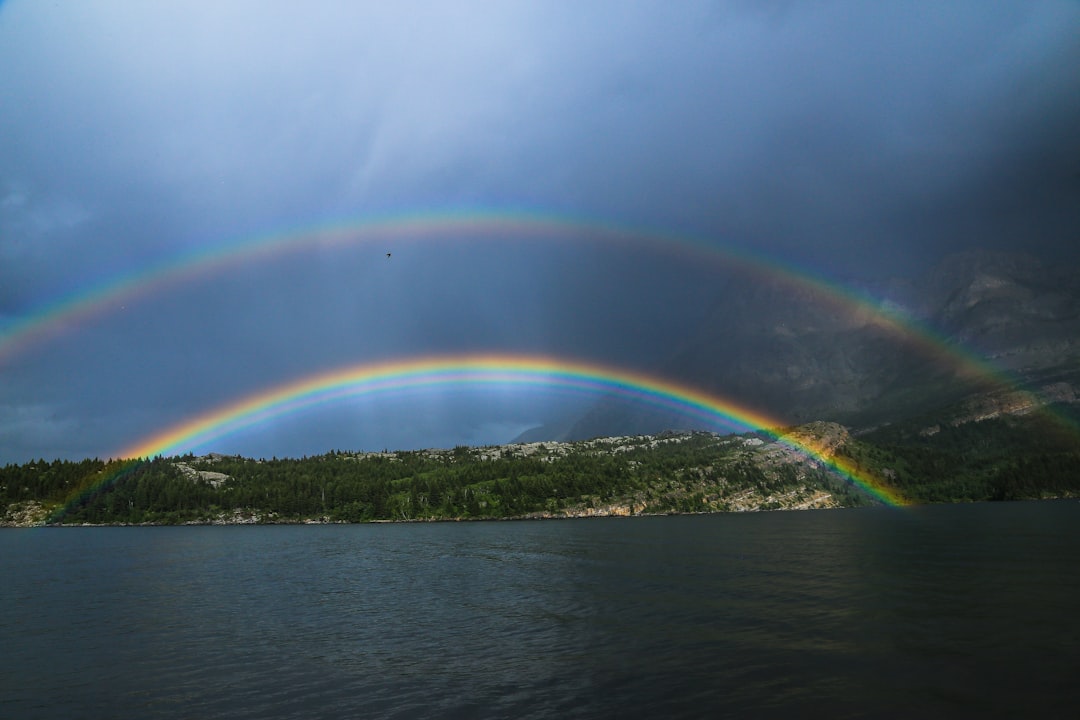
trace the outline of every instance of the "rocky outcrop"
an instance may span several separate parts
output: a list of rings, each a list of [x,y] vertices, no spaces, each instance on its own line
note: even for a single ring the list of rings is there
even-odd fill
[[[34,527],[44,525],[52,510],[35,501],[27,501],[8,505],[0,519],[0,527]]]
[[[177,462],[173,464],[184,476],[194,481],[203,481],[209,483],[216,488],[232,478],[226,474],[212,471],[198,470],[183,462]],[[205,457],[198,459],[206,461]]]

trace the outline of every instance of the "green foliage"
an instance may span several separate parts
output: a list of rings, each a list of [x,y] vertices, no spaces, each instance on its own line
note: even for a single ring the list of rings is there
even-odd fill
[[[311,458],[258,460],[218,456],[125,461],[38,461],[0,468],[0,500],[6,506],[32,501],[55,508],[52,523],[172,523],[231,521],[238,515],[274,522],[313,519],[342,522],[519,517],[584,513],[619,507],[630,513],[713,512],[744,508],[771,509],[795,505],[814,493],[827,493],[842,506],[858,506],[874,500],[836,475],[805,462],[773,462],[737,438],[695,433],[598,440],[571,444],[357,454],[335,451]],[[1080,495],[1080,433],[1058,418],[1035,415],[942,427],[934,434],[920,434],[918,425],[888,427],[847,443],[838,452],[858,469],[877,476],[906,498],[918,502],[1016,499]]]
[[[894,475],[890,482],[905,496],[917,502],[940,502],[1031,499],[1080,495],[1080,432],[1077,428],[1078,408],[1062,405],[1026,416],[1007,416],[954,426],[938,425],[935,432],[927,433],[923,422],[884,428],[863,437],[851,450],[871,466],[889,469]]]
[[[7,504],[33,499],[64,507],[52,520],[63,523],[161,523],[206,522],[229,517],[237,509],[271,520],[290,521],[313,518],[345,522],[455,518],[489,518],[559,513],[573,507],[598,507],[636,494],[653,502],[650,511],[701,510],[701,494],[691,499],[650,488],[654,485],[666,487],[689,467],[712,463],[720,453],[716,436],[705,434],[649,448],[646,439],[621,447],[619,452],[585,443],[556,452],[547,448],[512,449],[497,453],[461,447],[445,452],[422,451],[369,454],[330,453],[310,458],[254,460],[237,457],[182,458],[129,461],[36,462],[0,468],[0,484]],[[198,470],[228,475],[228,481],[215,485],[198,477]]]

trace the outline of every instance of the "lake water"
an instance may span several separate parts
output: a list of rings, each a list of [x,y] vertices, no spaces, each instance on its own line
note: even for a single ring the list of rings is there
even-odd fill
[[[34,529],[0,531],[0,715],[13,718],[608,717],[1078,717],[1080,704],[1080,501],[1060,501],[652,518],[388,525]]]

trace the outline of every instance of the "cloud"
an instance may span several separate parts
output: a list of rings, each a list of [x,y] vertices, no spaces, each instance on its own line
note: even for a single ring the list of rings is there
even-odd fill
[[[78,421],[57,407],[46,404],[37,403],[24,405],[10,405],[0,404],[0,446],[4,451],[0,458],[6,461],[23,462],[32,458],[52,459],[90,448],[80,448],[72,439],[78,435]]]
[[[243,238],[352,218],[446,208],[522,209],[692,234],[718,245],[777,258],[836,278],[868,279],[917,271],[950,251],[972,246],[1019,247],[1065,262],[1078,257],[1080,144],[1080,5],[1048,1],[984,4],[723,2],[651,3],[317,3],[5,3],[0,12],[0,156],[0,311],[9,325],[51,303],[191,252],[208,251]],[[0,369],[19,380],[19,403],[66,394],[65,413],[102,447],[116,447],[122,434],[317,367],[368,359],[476,347],[558,352],[647,367],[703,319],[723,277],[648,253],[612,253],[582,238],[559,249],[513,236],[480,250],[463,238],[396,249],[389,265],[346,251],[255,263],[144,296],[135,305],[93,318]],[[546,420],[530,417],[476,419],[477,428]],[[92,423],[107,396],[118,408],[110,423]]]

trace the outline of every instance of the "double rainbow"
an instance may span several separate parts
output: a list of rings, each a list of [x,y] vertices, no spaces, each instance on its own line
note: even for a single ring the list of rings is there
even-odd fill
[[[958,376],[999,388],[1012,388],[1010,379],[965,349],[951,343],[907,315],[888,309],[872,298],[777,263],[687,236],[520,210],[498,211],[468,209],[344,221],[250,237],[187,253],[56,300],[0,330],[0,362],[139,297],[198,280],[239,265],[272,260],[303,251],[372,245],[378,252],[401,244],[461,240],[609,243],[619,248],[670,252],[686,259],[739,270],[813,294],[815,299],[897,335],[928,356],[951,366]],[[143,457],[167,453],[194,441],[205,442],[250,425],[322,403],[402,388],[479,384],[503,382],[620,395],[696,417],[707,426],[736,430],[776,428],[780,423],[753,410],[664,379],[610,367],[563,359],[507,354],[410,359],[329,370],[270,388],[190,419],[121,450],[122,457]],[[903,501],[876,478],[869,477],[823,451],[782,436],[778,439],[817,459],[883,502],[900,505]],[[115,480],[115,476],[94,484],[91,492]]]

